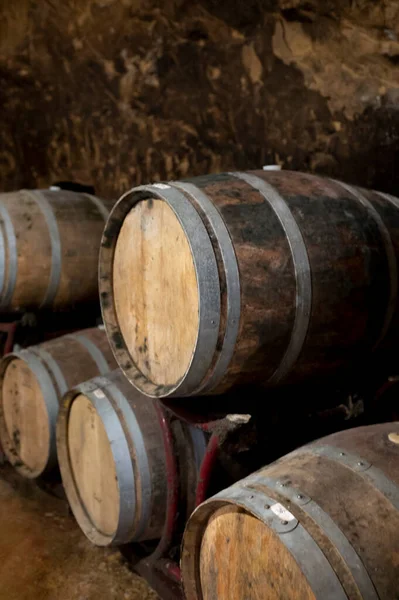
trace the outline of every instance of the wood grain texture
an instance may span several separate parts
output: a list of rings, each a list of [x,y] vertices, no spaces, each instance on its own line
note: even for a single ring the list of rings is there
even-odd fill
[[[20,359],[15,359],[7,366],[2,385],[2,397],[8,399],[4,404],[4,417],[6,429],[15,446],[15,452],[21,461],[34,471],[44,469],[48,460],[50,433],[46,407],[42,391],[35,375],[27,363]]]
[[[39,344],[38,348],[46,354],[35,353],[36,346],[23,351],[20,359],[18,353],[5,356],[1,364],[0,435],[4,449],[11,463],[25,476],[36,477],[42,473],[44,469],[50,469],[56,466],[55,431],[55,424],[59,403],[64,392],[63,387],[69,388],[101,374],[98,364],[87,348],[78,340],[68,336],[64,336]],[[111,371],[116,365],[104,331],[96,328],[76,332],[95,346],[107,365]],[[57,367],[53,369],[52,362],[46,362],[47,354]],[[51,419],[47,402],[52,407],[53,415]],[[40,452],[40,461],[36,457]]]
[[[129,383],[121,370],[117,369],[105,377],[74,388],[65,395],[57,423],[57,446],[60,470],[64,487],[70,506],[81,529],[94,544],[104,546],[159,540],[165,532],[167,519],[169,533],[171,514],[174,522],[173,529],[177,539],[195,505],[195,495],[198,479],[198,461],[202,460],[206,443],[202,432],[197,432],[195,446],[189,425],[175,419],[154,400],[145,397]],[[115,463],[109,453],[111,447]],[[101,421],[99,414],[100,406],[102,410]],[[171,464],[177,471],[171,472]]]
[[[364,596],[360,586],[369,578],[368,588],[375,591],[381,600],[394,598],[399,588],[398,554],[399,550],[399,511],[384,491],[378,479],[373,480],[373,469],[379,469],[391,481],[393,493],[397,493],[399,481],[399,447],[388,436],[397,429],[398,423],[386,423],[339,432],[295,451],[231,487],[225,494],[227,500],[223,503],[223,492],[214,499],[207,500],[191,517],[186,528],[182,553],[182,569],[185,592],[188,600],[196,600],[203,592],[204,598],[215,599],[220,597],[245,598],[274,597],[272,590],[265,596],[257,596],[259,572],[263,578],[262,586],[266,586],[268,579],[277,586],[277,598],[295,599],[308,588],[302,588],[305,576],[294,560],[295,537],[300,527],[304,528],[322,552],[339,581],[347,597],[360,600]],[[245,495],[257,498],[259,507],[265,501],[265,510],[270,508],[270,497],[285,508],[300,522],[290,533],[290,552],[283,552],[277,545],[286,543],[285,533],[277,537],[264,522],[246,513],[244,508],[234,507],[233,490],[240,491],[240,506],[245,505]],[[310,550],[302,556],[311,572],[313,566],[316,585],[323,581],[329,586],[327,568],[316,567],[317,559]],[[341,532],[367,574],[358,579],[360,572],[348,558],[348,549],[336,538],[328,517]],[[339,448],[335,458],[316,454],[319,447]],[[357,470],[362,461],[372,461],[371,469]],[[351,452],[355,454],[353,468],[344,462],[350,459]],[[263,539],[266,547],[258,546]],[[234,587],[239,590],[236,597]]]
[[[146,399],[129,383],[119,369],[102,378],[102,385],[97,382],[92,393],[85,393],[78,387],[67,394],[60,413],[57,428],[57,445],[60,469],[66,494],[79,526],[93,543],[104,546],[160,538],[164,527],[167,499],[166,461],[162,432],[154,401]],[[101,402],[107,407],[102,420],[96,408],[95,402]],[[119,466],[114,463],[113,452],[119,457]],[[120,395],[124,400],[116,403],[115,396]],[[137,422],[137,429],[130,427],[131,422]],[[117,527],[119,537],[115,537]]]
[[[16,267],[13,273],[10,258],[10,242],[2,218],[0,228],[4,241],[4,255],[0,257],[5,269],[5,287],[14,275],[15,285],[9,305],[1,308],[11,311],[39,309],[46,297],[46,293],[51,282],[52,268],[58,281],[50,307],[56,309],[66,309],[82,303],[92,303],[96,301],[98,292],[97,277],[97,267],[99,247],[105,219],[90,197],[83,194],[66,191],[36,190],[33,196],[28,191],[22,190],[18,192],[0,194],[0,204],[8,214],[14,230],[15,239]],[[43,211],[35,200],[35,194],[45,203],[56,224],[55,238],[60,246],[60,258],[58,266],[52,252],[51,233]],[[109,210],[114,202],[100,200],[105,210]]]
[[[80,497],[91,519],[100,532],[110,535],[114,533],[118,525],[119,509],[119,491],[114,459],[112,454],[111,443],[107,436],[104,426],[98,414],[88,399],[82,394],[75,398],[69,415],[68,436],[69,455],[74,478],[79,489]]]
[[[196,209],[209,238],[209,255],[217,262],[217,271],[204,268],[200,275],[207,281],[196,302],[203,307],[210,303],[220,323],[217,335],[201,350],[198,343],[195,356],[199,361],[190,363],[197,326],[199,340],[204,339],[214,322],[211,317],[198,321],[182,309],[182,301],[194,311],[193,297],[198,288],[194,277],[183,277],[181,290],[171,285],[164,268],[140,271],[144,256],[141,230],[147,231],[146,221],[136,220],[136,233],[129,236],[129,257],[136,256],[137,266],[133,275],[123,268],[116,272],[113,250],[116,239],[116,257],[120,257],[125,244],[124,229],[139,205],[164,206],[165,202],[152,199],[144,201],[138,188],[123,196],[105,227],[100,258],[100,288],[105,324],[118,361],[133,384],[150,396],[220,394],[240,386],[255,385],[266,387],[310,381],[315,384],[337,377],[358,376],[375,351],[394,349],[399,329],[398,273],[399,269],[399,200],[391,200],[375,192],[345,186],[337,181],[291,171],[253,171],[245,173],[226,173],[196,177],[186,181],[175,213]],[[172,278],[180,272],[182,253],[165,252]],[[150,208],[153,230],[163,229],[163,215]],[[174,241],[171,228],[165,226],[162,237]],[[231,244],[229,265],[227,261],[226,240]],[[191,232],[193,252],[202,253],[194,245],[195,236]],[[121,299],[114,303],[113,298],[119,289]],[[222,223],[215,225],[214,210]],[[174,362],[182,366],[172,371]]]
[[[287,549],[275,534],[250,514],[233,506],[222,508],[216,511],[209,521],[201,543],[200,570],[200,577],[204,600],[280,600],[284,599],[307,600],[317,600],[299,567]]]
[[[138,203],[124,220],[115,249],[113,286],[116,311],[121,331],[130,354],[141,372],[156,384],[172,384],[184,376],[192,358],[198,333],[199,310],[196,274],[188,239],[175,214],[166,202],[152,199]]]

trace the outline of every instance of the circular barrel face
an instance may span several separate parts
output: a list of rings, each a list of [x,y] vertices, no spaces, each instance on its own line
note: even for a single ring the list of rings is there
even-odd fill
[[[22,464],[34,473],[41,472],[45,469],[49,455],[50,441],[49,420],[46,406],[42,391],[36,376],[23,359],[15,358],[10,362],[5,371],[2,387],[2,397],[4,421],[8,439],[6,443],[11,461],[15,464]]]
[[[84,395],[80,393],[74,400],[71,406],[68,423],[68,451],[73,476],[82,506],[96,530],[105,535],[112,536],[117,529],[119,517],[119,489],[115,464],[109,439],[101,419],[90,400]]]
[[[276,534],[254,516],[235,506],[227,506],[217,510],[208,522],[201,544],[199,577],[204,600],[244,600],[256,600],[263,598],[270,600],[315,600],[315,596],[297,563]]]
[[[199,319],[199,303],[196,272],[188,239],[176,215],[166,202],[158,199],[150,199],[137,203],[126,216],[120,231],[115,250],[113,269],[113,284],[115,308],[120,329],[128,350],[136,366],[145,377],[157,385],[174,385],[186,374],[192,359],[198,335]]]

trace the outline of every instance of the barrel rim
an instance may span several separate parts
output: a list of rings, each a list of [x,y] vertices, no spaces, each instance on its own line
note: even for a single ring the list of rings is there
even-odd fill
[[[212,364],[217,345],[221,315],[220,286],[218,268],[216,258],[209,235],[197,210],[182,191],[172,185],[159,183],[155,184],[138,186],[123,194],[111,211],[104,230],[100,248],[99,267],[99,286],[101,310],[110,345],[118,364],[132,385],[141,392],[152,398],[179,397],[189,396],[192,389],[200,385]],[[172,385],[159,385],[152,382],[141,372],[134,362],[120,331],[117,314],[112,292],[113,288],[112,274],[116,244],[124,219],[134,206],[140,201],[155,198],[165,201],[175,214],[186,235],[190,248],[196,273],[199,304],[199,319],[198,334],[190,363],[183,377]]]
[[[93,544],[100,546],[107,546],[118,545],[132,541],[131,536],[135,519],[136,491],[135,474],[131,463],[128,445],[119,417],[112,403],[104,392],[104,388],[113,383],[106,376],[100,376],[87,381],[69,390],[62,398],[56,429],[56,439],[59,467],[66,495],[72,511],[77,522],[82,531]],[[118,524],[113,534],[107,534],[99,530],[84,507],[84,503],[80,496],[71,465],[68,442],[68,431],[70,410],[76,397],[83,394],[90,400],[102,422],[108,438],[115,441],[110,445],[116,470],[119,499]],[[114,413],[120,428],[117,436],[111,436],[110,427],[101,411],[101,404],[109,414]],[[96,397],[95,391],[102,391],[101,398]],[[121,444],[126,447],[120,450]],[[103,386],[106,380],[107,385]]]
[[[56,389],[50,375],[37,355],[27,349],[10,353],[1,359],[0,364],[0,439],[2,447],[11,465],[23,476],[27,478],[34,479],[53,469],[57,463],[56,445],[55,441],[54,428],[58,410],[58,397]],[[46,378],[48,386],[48,394],[42,396],[45,406],[48,419],[49,441],[49,448],[45,463],[43,468],[33,469],[22,463],[20,456],[16,453],[12,440],[8,432],[5,420],[3,401],[3,385],[5,373],[9,364],[15,359],[19,359],[26,363],[37,379],[40,384],[40,379]]]
[[[220,255],[221,263],[220,267],[221,287],[225,286],[226,300],[223,317],[225,321],[224,328],[221,332],[221,347],[220,352],[205,379],[198,387],[190,392],[190,396],[207,393],[218,386],[224,378],[233,357],[240,327],[241,315],[241,286],[238,262],[236,253],[230,233],[217,205],[213,203],[204,190],[197,186],[193,181],[183,180],[169,181],[170,185],[182,191],[194,205],[212,232],[211,240],[218,248]]]
[[[203,600],[202,587],[200,581],[200,564],[201,542],[209,520],[215,509],[230,506],[243,510],[270,528],[291,555],[293,559],[300,567],[304,576],[314,593],[316,597],[343,600],[347,598],[341,583],[332,567],[317,543],[301,524],[278,500],[268,496],[263,491],[247,487],[245,482],[251,478],[248,477],[220,492],[197,507],[190,517],[186,525],[181,546],[181,555],[180,564],[182,576],[182,584],[187,600]],[[282,520],[284,516],[277,516],[277,512],[270,514],[273,505],[281,506],[285,513],[290,515],[291,520],[287,521]],[[316,560],[321,560],[327,569],[322,579]],[[304,555],[311,555],[317,559],[307,564],[303,561]],[[262,496],[256,497],[256,492]],[[265,512],[270,513],[267,518]],[[252,491],[253,495],[247,496]]]

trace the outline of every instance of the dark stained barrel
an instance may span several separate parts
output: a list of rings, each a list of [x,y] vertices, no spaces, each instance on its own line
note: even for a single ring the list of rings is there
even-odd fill
[[[382,345],[398,327],[398,306],[399,200],[386,194],[357,188],[332,180],[295,172],[256,171],[205,176],[189,180],[141,186],[125,194],[114,207],[105,229],[100,256],[100,284],[102,311],[108,335],[119,364],[133,384],[145,394],[155,397],[178,397],[222,393],[236,386],[251,384],[269,386],[335,377]]]
[[[172,443],[168,448],[162,422],[167,420],[164,410],[157,401],[147,399],[131,385],[119,369],[104,377],[97,377],[73,389],[66,394],[57,425],[57,447],[59,464],[65,491],[76,520],[87,537],[95,544],[104,546],[158,539],[162,537],[167,518],[168,498],[174,491],[168,487],[175,485],[179,488],[182,499],[180,509],[187,519],[194,508],[196,486],[200,464],[206,448],[205,436],[202,431],[181,423],[179,428],[171,433]],[[171,481],[168,472],[168,451],[175,455],[179,465],[178,482]]]
[[[68,309],[81,303],[96,301],[98,292],[97,275],[98,256],[102,232],[109,212],[114,202],[101,199],[91,195],[63,190],[22,190],[17,192],[0,194],[0,312],[10,312],[41,309]]]
[[[92,377],[105,374],[114,369],[116,365],[104,330],[97,328],[91,328],[61,337],[5,356],[0,363],[0,441],[9,461],[24,477],[35,478],[56,466],[57,462],[55,432],[57,417],[62,396],[70,388]]]
[[[191,516],[184,535],[181,564],[186,600],[256,600],[261,597],[270,600],[391,600],[399,595],[399,422],[343,431],[301,448],[246,478],[203,503]]]

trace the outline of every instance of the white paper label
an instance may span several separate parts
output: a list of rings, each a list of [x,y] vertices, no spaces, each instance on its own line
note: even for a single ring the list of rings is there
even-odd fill
[[[100,390],[94,390],[94,395],[98,398],[104,398],[105,396],[105,394]]]
[[[289,522],[295,519],[294,515],[291,514],[284,506],[279,503],[275,503],[277,504],[272,505],[270,509],[273,513],[283,521],[285,521]]]
[[[152,184],[154,188],[155,187],[156,187],[160,189],[168,189],[172,186],[166,185],[168,184],[159,183],[156,183]]]

